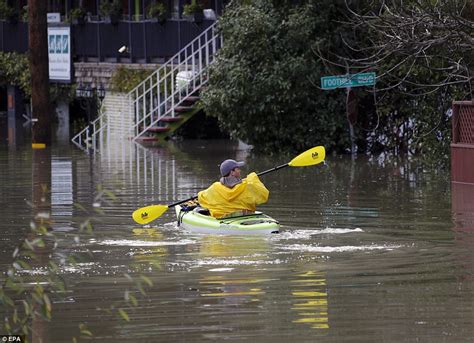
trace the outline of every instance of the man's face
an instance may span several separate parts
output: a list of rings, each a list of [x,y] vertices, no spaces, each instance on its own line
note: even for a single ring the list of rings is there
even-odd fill
[[[230,177],[231,176],[239,178],[241,177],[241,169],[239,167],[235,167],[237,168],[232,169],[230,173]]]

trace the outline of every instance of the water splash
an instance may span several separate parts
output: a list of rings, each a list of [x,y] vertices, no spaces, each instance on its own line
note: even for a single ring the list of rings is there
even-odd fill
[[[115,246],[122,246],[139,247],[148,246],[146,247],[153,246],[167,246],[186,245],[195,244],[196,242],[192,240],[186,239],[176,241],[153,241],[131,240],[107,240],[96,243],[100,245]]]
[[[331,234],[337,235],[337,234],[360,233],[365,231],[359,228],[352,229],[338,228],[328,228],[322,229],[309,229],[301,230],[283,231],[278,235],[270,237],[276,240],[301,239],[307,239],[314,235]]]
[[[301,244],[295,244],[291,245],[280,248],[284,250],[307,252],[321,252],[325,253],[338,252],[368,251],[375,250],[385,250],[390,251],[402,247],[401,245],[376,245],[354,246],[342,246],[338,247],[322,246],[317,246]]]
[[[210,272],[230,272],[234,270],[236,268],[213,268],[208,270]]]
[[[216,265],[229,266],[242,266],[247,265],[245,266],[254,265],[276,265],[284,263],[281,259],[269,260],[254,260],[232,259],[209,259],[207,260],[200,260],[196,261],[196,266],[200,267],[203,266],[212,266]],[[217,269],[227,269],[223,267]]]

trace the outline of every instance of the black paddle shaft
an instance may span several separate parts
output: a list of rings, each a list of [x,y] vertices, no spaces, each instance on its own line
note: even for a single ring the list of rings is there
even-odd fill
[[[271,172],[273,172],[288,166],[290,165],[287,163],[286,164],[278,166],[268,170],[258,173],[257,176],[262,176]]]
[[[258,173],[257,176],[262,176],[271,172],[273,172],[286,167],[290,165],[287,162],[286,164],[278,166],[262,172]],[[184,203],[198,198],[198,196],[194,196],[187,199],[176,202],[167,206],[170,208]]]

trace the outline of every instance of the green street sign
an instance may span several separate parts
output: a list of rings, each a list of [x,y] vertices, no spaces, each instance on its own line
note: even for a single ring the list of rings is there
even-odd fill
[[[370,86],[374,85],[376,81],[376,72],[370,72],[368,73],[362,73],[346,75],[334,76],[326,76],[321,78],[321,88],[326,90],[328,89],[347,88],[351,87]]]

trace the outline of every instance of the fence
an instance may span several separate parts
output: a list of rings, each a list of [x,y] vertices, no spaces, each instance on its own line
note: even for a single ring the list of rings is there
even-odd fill
[[[474,184],[474,101],[455,101],[453,104],[452,131],[451,156],[451,182],[470,183]]]
[[[136,22],[132,21],[121,21],[114,25],[101,22],[87,22],[82,25],[71,25],[71,38],[73,62],[140,62],[144,63],[153,62],[162,62],[174,55],[201,33],[215,22],[211,20],[205,20],[199,24],[183,20],[170,19],[163,23],[158,23],[147,21]],[[28,49],[28,24],[24,22],[11,23],[0,20],[0,51],[26,53]],[[121,53],[117,50],[124,45],[128,48],[125,53]]]

